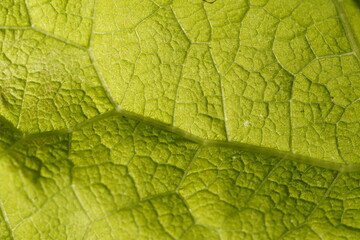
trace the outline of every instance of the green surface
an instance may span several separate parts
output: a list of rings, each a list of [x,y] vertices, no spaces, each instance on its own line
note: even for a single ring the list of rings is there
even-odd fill
[[[264,0],[218,0],[213,2],[198,0],[63,0],[6,0],[0,2],[0,239],[252,239],[303,239],[356,240],[360,234],[360,88],[360,3],[354,0]]]

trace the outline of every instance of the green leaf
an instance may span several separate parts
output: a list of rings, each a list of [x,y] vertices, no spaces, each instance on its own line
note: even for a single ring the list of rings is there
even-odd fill
[[[357,239],[360,233],[360,9],[357,0],[247,0],[218,0],[214,1],[192,0],[90,0],[6,0],[0,2],[0,239],[332,239]]]

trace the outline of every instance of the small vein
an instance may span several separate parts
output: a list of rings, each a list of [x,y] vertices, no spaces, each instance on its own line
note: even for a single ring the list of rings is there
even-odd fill
[[[33,26],[33,23],[32,18],[30,12],[30,7],[28,6],[28,2],[26,1],[24,1],[24,4],[29,18],[30,26]]]
[[[34,28],[30,27],[21,27],[7,26],[0,26],[0,29],[4,29],[4,30],[8,29],[13,30],[30,30]]]
[[[48,32],[36,27],[32,27],[31,29],[32,29],[43,34],[47,36],[49,36],[60,41],[72,46],[83,50],[87,50],[88,48],[74,42],[64,38],[58,36],[49,32]]]
[[[179,21],[177,16],[173,8],[172,7],[171,5],[170,8],[176,20],[176,21],[184,34],[189,42],[190,44],[191,42],[191,41],[185,30],[182,25]]]
[[[212,41],[213,33],[213,27],[212,25],[209,17],[206,10],[205,3],[207,1],[204,1],[202,5],[203,7],[204,12],[206,16],[206,19],[209,25],[211,30],[210,32],[210,36],[208,42],[211,42]]]
[[[345,163],[347,163],[346,159],[342,153],[339,141],[339,123],[338,121],[335,125],[335,141],[337,152],[341,158]]]
[[[176,89],[174,101],[174,107],[173,114],[172,125],[174,125],[175,127],[176,121],[176,107],[178,95],[180,87],[180,83],[182,78],[185,66],[185,63],[187,59],[190,47],[191,47],[191,41],[185,30],[179,21],[177,16],[175,12],[171,6],[170,7],[175,19],[179,26],[182,31],[187,39],[189,44],[188,45],[184,58],[184,60],[181,66],[180,74],[178,82]]]
[[[90,34],[89,40],[88,44],[89,48],[90,49],[92,41],[93,41],[95,30],[95,21],[94,23],[96,16],[96,12],[97,8],[98,0],[95,0],[94,5],[92,20],[92,24]]]
[[[169,239],[173,239],[175,240],[176,238],[170,234],[160,219],[159,219],[161,215],[160,215],[158,211],[151,201],[149,201],[149,204],[154,211],[157,219],[158,219],[158,223],[160,227],[167,236],[171,238]]]
[[[184,239],[185,236],[194,228],[195,224],[194,222],[189,228],[185,231],[184,232],[179,238],[180,240]]]
[[[195,160],[196,160],[201,151],[203,147],[201,146],[199,146],[193,156],[193,157],[190,162],[188,166],[184,172],[183,176],[176,189],[175,192],[178,192],[179,190],[179,189],[184,181]]]
[[[292,121],[293,115],[293,109],[292,109],[294,92],[294,84],[295,80],[293,77],[291,84],[290,92],[289,105],[289,123],[290,127],[289,132],[289,149],[292,153],[293,149],[293,119]]]
[[[9,238],[14,240],[15,239],[13,235],[12,229],[10,225],[10,223],[5,210],[3,206],[3,204],[1,200],[0,201],[0,207],[1,215],[2,215],[5,222],[6,226],[9,231],[10,236],[11,237]]]
[[[229,141],[230,141],[230,137],[228,129],[228,124],[226,110],[226,105],[225,94],[223,84],[223,76],[218,69],[213,55],[211,47],[209,47],[209,51],[215,70],[216,70],[219,77],[219,83],[221,92],[222,110],[223,110],[224,124],[226,140]]]
[[[25,100],[26,93],[27,89],[28,81],[29,83],[28,76],[28,70],[27,72],[27,76],[25,80],[25,84],[22,97],[21,100],[20,110],[18,122],[16,128],[19,128],[20,126],[21,120],[22,118],[23,108]],[[45,37],[41,39],[31,51],[29,54],[28,54],[26,63],[28,63],[30,57],[34,50],[40,46],[45,41],[46,37]]]
[[[29,81],[26,78],[25,83],[24,89],[23,91],[23,95],[21,99],[20,111],[18,119],[18,124],[17,122],[16,128],[19,128],[21,122],[23,110],[24,102],[26,101],[24,101],[27,89],[27,86]]]
[[[172,125],[175,126],[176,124],[176,106],[179,93],[181,80],[182,80],[184,71],[185,65],[187,59],[191,44],[189,44],[189,46],[186,51],[186,53],[184,57],[184,59],[180,72],[179,80],[177,85],[176,90],[174,101],[174,105],[173,116]]]
[[[256,188],[248,198],[245,204],[245,207],[243,208],[247,207],[251,200],[259,191],[265,183],[270,177],[273,173],[281,164],[284,160],[286,158],[283,158],[279,160],[274,166],[267,174],[262,181]]]
[[[338,172],[336,176],[327,190],[322,197],[316,204],[315,206],[302,223],[294,228],[287,231],[282,234],[278,239],[280,240],[292,232],[298,229],[307,224],[309,220],[314,213],[323,202],[329,195],[331,191],[339,179],[342,173],[340,172]]]
[[[94,222],[97,222],[101,220],[106,219],[122,211],[128,210],[132,210],[139,206],[141,203],[148,202],[157,198],[158,198],[175,194],[177,194],[173,191],[168,191],[170,192],[165,192],[152,195],[146,198],[144,198],[132,204],[127,206],[121,207],[102,216],[96,219],[94,219]]]
[[[358,61],[360,61],[360,53],[359,44],[355,36],[352,28],[343,5],[342,0],[333,0],[333,2],[339,15],[340,20],[343,26],[347,37],[349,41],[351,47],[355,53],[356,58],[357,56]]]
[[[156,10],[149,15],[143,19],[138,23],[136,25],[134,28],[136,30],[142,23],[147,22],[145,21],[151,18],[158,13],[159,10],[163,8],[158,7]]]
[[[140,49],[140,50],[136,57],[134,61],[134,67],[128,82],[126,86],[126,88],[123,95],[118,107],[119,108],[121,109],[122,106],[124,101],[125,101],[127,93],[129,92],[130,87],[132,84],[136,75],[135,75],[137,67],[137,62],[139,59],[142,53],[141,39],[139,35],[137,30],[132,30],[135,32],[138,42]]]
[[[93,220],[86,210],[83,204],[83,203],[77,193],[75,189],[76,187],[73,185],[71,185],[71,189],[76,199],[80,205],[81,208],[88,218],[89,218],[90,222],[93,222]]]
[[[86,50],[94,67],[96,73],[100,81],[101,85],[104,90],[106,95],[114,108],[117,108],[117,104],[112,95],[108,87],[104,78],[101,73],[100,69],[98,65],[95,57],[92,51],[91,50],[91,42],[93,41],[94,35],[94,28],[95,24],[93,21],[92,26],[91,34],[90,36],[88,46],[90,47],[87,49]],[[98,2],[98,0],[96,0],[94,4],[94,8],[93,19],[95,19],[96,15],[96,9]]]
[[[91,61],[97,74],[101,84],[104,90],[106,95],[110,101],[114,108],[117,108],[117,104],[112,95],[106,82],[99,69],[99,67],[95,59],[95,57],[93,53],[89,48],[87,51]]]

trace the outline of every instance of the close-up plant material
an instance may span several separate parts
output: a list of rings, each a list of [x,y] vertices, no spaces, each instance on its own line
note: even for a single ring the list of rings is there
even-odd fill
[[[355,0],[0,0],[0,239],[9,240],[80,240],[136,239],[231,240],[360,240],[360,3]]]

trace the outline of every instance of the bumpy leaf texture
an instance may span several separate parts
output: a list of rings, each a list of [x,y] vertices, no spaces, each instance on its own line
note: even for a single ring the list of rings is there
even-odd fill
[[[0,239],[208,239],[359,239],[360,228],[360,9],[356,0],[218,0],[214,2],[195,0],[1,0],[0,8]]]

